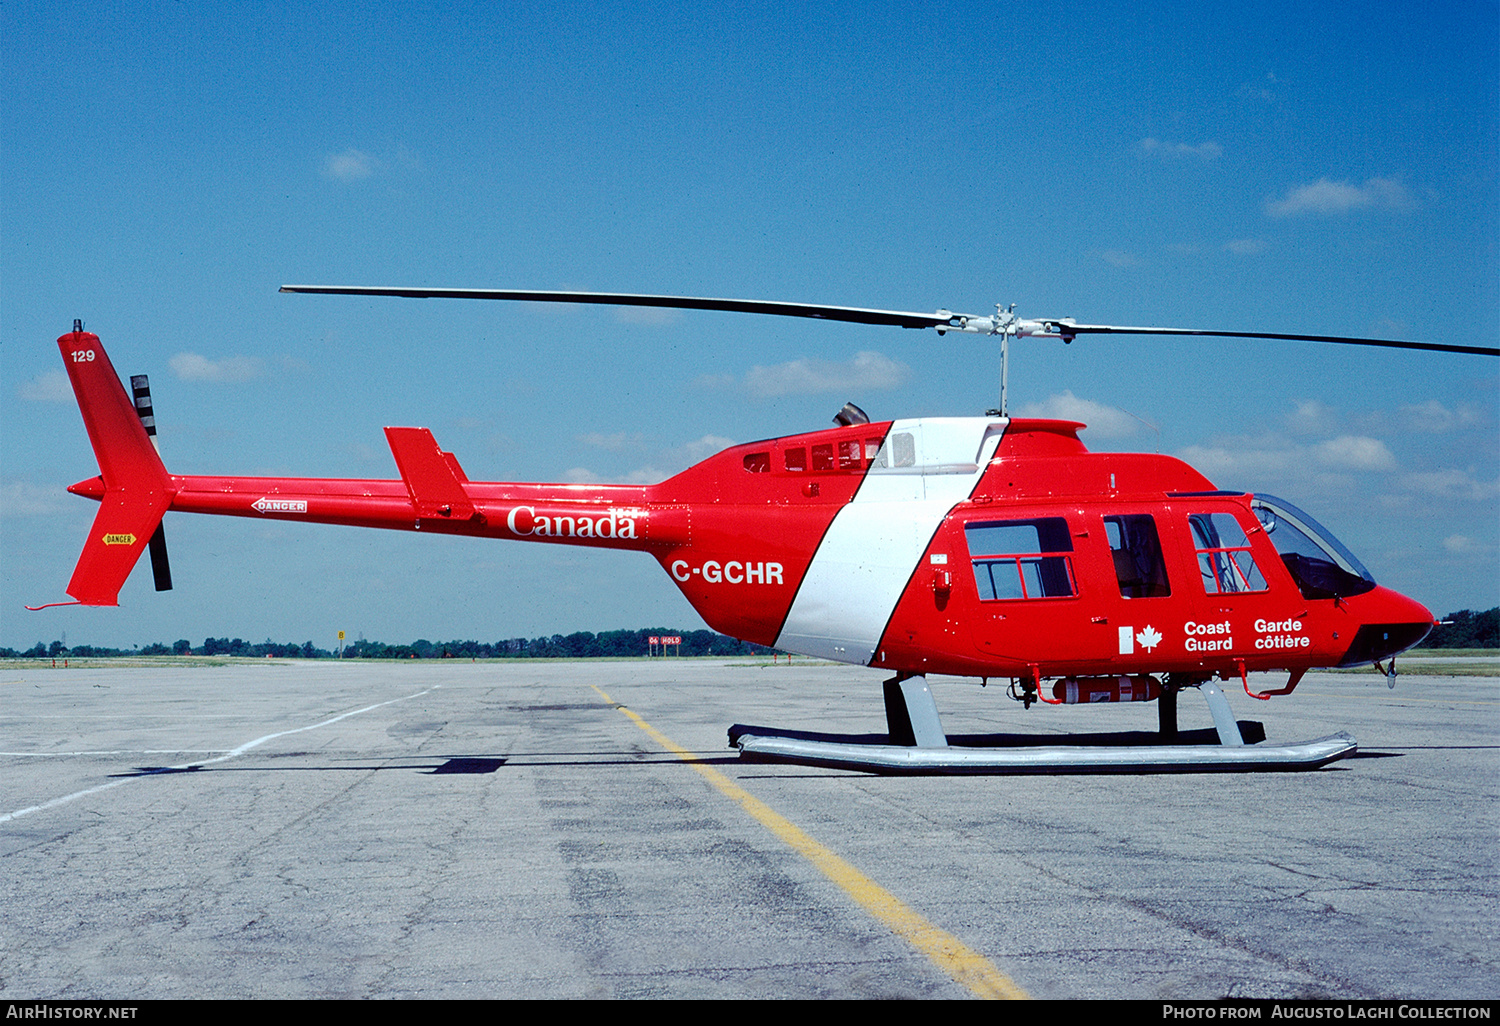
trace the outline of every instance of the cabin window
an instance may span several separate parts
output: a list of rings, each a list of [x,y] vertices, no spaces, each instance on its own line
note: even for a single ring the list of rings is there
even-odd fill
[[[1070,597],[1077,594],[1071,564],[1072,540],[1064,517],[1024,520],[972,522],[964,527],[979,597],[983,600],[1009,600]]]
[[[1127,598],[1160,597],[1171,595],[1161,545],[1153,517],[1149,515],[1122,515],[1103,518],[1121,596]]]
[[[1188,519],[1192,531],[1201,578],[1207,594],[1267,591],[1268,585],[1255,564],[1246,535],[1236,519],[1229,513],[1191,514]]]
[[[890,440],[891,450],[890,463],[892,467],[907,467],[916,465],[915,444],[913,434],[906,432],[893,433]]]
[[[1368,592],[1376,586],[1374,579],[1354,555],[1325,528],[1302,510],[1276,497],[1257,494],[1252,499],[1252,509],[1302,594],[1309,599],[1347,597]]]
[[[885,464],[877,462],[881,447],[881,440],[878,438],[865,439],[864,446],[864,458],[868,466],[882,466]]]
[[[753,473],[768,473],[770,469],[770,452],[748,453],[743,459],[743,464],[745,471]]]
[[[805,447],[796,447],[785,450],[785,469],[790,472],[804,472],[807,468],[807,453]]]
[[[863,468],[861,442],[857,439],[850,439],[837,443],[838,461],[838,470],[859,470]]]
[[[812,446],[811,451],[812,471],[830,471],[834,469],[834,448],[831,442]]]
[[[914,437],[910,432],[892,432],[880,446],[872,462],[873,467],[884,469],[916,466],[916,449]]]

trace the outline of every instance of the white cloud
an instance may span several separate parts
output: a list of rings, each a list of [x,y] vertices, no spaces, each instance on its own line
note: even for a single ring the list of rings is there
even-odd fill
[[[691,463],[696,463],[722,450],[732,446],[736,443],[728,438],[707,434],[696,440],[685,445],[684,449]]]
[[[1365,436],[1344,435],[1318,444],[1313,447],[1313,453],[1322,465],[1329,468],[1343,470],[1388,471],[1398,468],[1396,460],[1382,441]]]
[[[260,364],[258,360],[242,356],[232,356],[216,361],[212,361],[198,354],[185,352],[173,356],[168,362],[169,367],[179,379],[188,381],[235,382],[250,380],[259,374]]]
[[[1242,84],[1237,91],[1239,96],[1248,99],[1259,101],[1269,101],[1275,98],[1270,86],[1276,84],[1278,80],[1273,72],[1268,72],[1262,81],[1253,81]]]
[[[667,479],[672,473],[661,470],[654,466],[649,465],[626,472],[623,476],[617,475],[605,477],[588,468],[582,467],[571,468],[562,474],[562,481],[574,484],[655,484]]]
[[[1124,268],[1138,265],[1141,261],[1133,254],[1125,251],[1115,250],[1105,250],[1100,255],[1104,261],[1118,268]]]
[[[354,181],[370,177],[379,168],[379,162],[371,156],[355,149],[351,148],[340,153],[328,155],[324,160],[322,172],[325,177],[340,181]]]
[[[68,497],[65,489],[60,486],[55,488],[41,488],[24,481],[12,481],[0,485],[0,513],[6,516],[51,515],[63,512],[67,509],[64,499]]]
[[[1272,217],[1285,217],[1306,214],[1333,215],[1361,209],[1410,210],[1416,205],[1407,188],[1396,178],[1377,176],[1369,179],[1362,185],[1357,186],[1345,181],[1335,182],[1323,177],[1317,183],[1291,188],[1283,199],[1266,201],[1265,211]]]
[[[1027,404],[1019,408],[1016,416],[1079,421],[1089,425],[1089,437],[1100,438],[1126,437],[1135,434],[1142,422],[1125,411],[1090,400],[1077,397],[1068,389],[1062,393],[1049,396],[1044,402]]]
[[[732,439],[708,434],[693,441],[657,453],[657,462],[638,467],[623,474],[611,472],[602,475],[587,467],[574,467],[564,472],[561,479],[576,484],[612,483],[635,484],[655,484],[735,444]],[[615,435],[600,435],[580,436],[580,440],[611,451],[642,448],[642,436],[623,433]]]
[[[1373,319],[1370,323],[1370,334],[1376,337],[1398,339],[1406,335],[1411,328],[1406,321],[1388,316],[1381,316]]]
[[[1330,435],[1337,429],[1338,414],[1334,410],[1318,400],[1296,401],[1296,411],[1286,417],[1286,423],[1293,432],[1300,435]]]
[[[60,371],[51,371],[42,374],[18,386],[17,393],[22,400],[44,402],[67,402],[74,398],[66,372]]]
[[[905,382],[910,373],[909,367],[872,350],[858,353],[852,360],[842,362],[802,359],[770,367],[754,366],[746,373],[743,384],[752,395],[763,398],[785,395],[896,388]]]
[[[599,432],[593,432],[578,436],[578,440],[589,446],[616,452],[629,448],[639,448],[643,443],[643,434],[622,431],[617,433],[607,435]]]
[[[1243,485],[1248,482],[1259,482],[1281,479],[1304,470],[1308,463],[1305,449],[1275,434],[1255,437],[1241,436],[1217,439],[1212,445],[1192,445],[1178,452],[1177,456],[1217,483],[1231,482]]]
[[[1212,160],[1222,155],[1222,147],[1215,142],[1210,141],[1194,146],[1183,143],[1168,143],[1152,138],[1141,139],[1139,147],[1143,153],[1155,156],[1174,157],[1194,157],[1206,160]]]
[[[707,374],[698,376],[694,381],[694,385],[701,388],[716,389],[732,388],[738,383],[732,374],[722,373],[720,374]]]
[[[378,448],[362,442],[351,442],[340,446],[341,451],[349,455],[358,462],[366,464],[379,464],[385,466],[391,465],[392,455],[390,448]]]
[[[1254,255],[1263,252],[1266,248],[1266,244],[1263,240],[1251,238],[1232,239],[1222,246],[1225,251],[1238,255]]]
[[[1478,410],[1470,404],[1461,403],[1451,411],[1437,400],[1433,399],[1423,403],[1404,406],[1399,410],[1406,427],[1411,430],[1427,433],[1442,433],[1465,427],[1477,425],[1482,419]]]
[[[1275,431],[1253,436],[1228,436],[1215,439],[1212,444],[1190,446],[1175,454],[1222,487],[1243,487],[1283,494],[1317,496],[1349,493],[1364,475],[1379,474],[1384,484],[1384,475],[1400,469],[1395,458],[1380,440],[1363,436],[1348,435],[1309,444]]]
[[[1457,499],[1479,501],[1493,500],[1500,496],[1500,480],[1486,481],[1480,479],[1472,468],[1467,470],[1455,469],[1417,472],[1405,475],[1399,483],[1408,490],[1445,499]]]
[[[681,312],[675,309],[655,307],[620,306],[615,308],[614,319],[620,323],[654,325],[664,325],[678,323],[681,319]]]

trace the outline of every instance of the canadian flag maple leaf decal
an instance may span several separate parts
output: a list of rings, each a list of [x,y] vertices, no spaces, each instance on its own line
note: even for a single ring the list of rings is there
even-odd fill
[[[1148,625],[1140,632],[1135,635],[1136,639],[1146,650],[1151,651],[1162,640],[1162,636],[1153,626]]]

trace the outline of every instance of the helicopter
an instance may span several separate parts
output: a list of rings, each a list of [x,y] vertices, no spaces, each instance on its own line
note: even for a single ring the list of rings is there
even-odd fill
[[[77,604],[111,606],[143,552],[150,551],[157,590],[172,587],[161,518],[169,511],[391,529],[643,552],[654,558],[709,627],[732,637],[802,655],[890,671],[883,688],[889,735],[882,744],[734,725],[728,735],[741,757],[897,773],[1058,773],[1309,769],[1343,758],[1358,748],[1346,732],[1295,744],[1248,743],[1218,682],[1237,682],[1255,700],[1291,694],[1309,669],[1375,664],[1394,682],[1396,656],[1425,638],[1435,619],[1423,605],[1379,584],[1355,556],[1310,514],[1273,495],[1224,491],[1180,459],[1154,454],[1090,453],[1077,435],[1083,423],[1008,415],[1008,344],[1015,338],[1073,339],[1088,334],[1152,334],[1284,339],[1498,356],[1493,348],[1379,339],[1081,324],[1070,318],[1025,319],[998,305],[995,314],[925,313],[749,300],[611,293],[287,285],[281,292],[643,306],[754,313],[992,335],[1001,338],[1001,405],[980,417],[928,417],[874,422],[852,402],[837,413],[835,427],[732,446],[655,485],[475,482],[425,427],[386,427],[398,479],[275,478],[170,474],[156,448],[148,380],[139,375],[128,395],[97,335],[75,328],[57,339],[101,472],[68,490],[102,503],[66,591]],[[926,679],[931,674],[1004,681],[1022,706],[1156,701],[1160,736],[1148,745],[971,746],[950,743]],[[1208,702],[1218,744],[1180,744],[1176,698],[1193,688]],[[1251,689],[1250,673],[1285,671],[1286,683],[1269,692]]]

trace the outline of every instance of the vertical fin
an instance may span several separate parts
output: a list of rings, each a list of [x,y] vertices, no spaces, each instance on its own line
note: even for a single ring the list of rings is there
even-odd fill
[[[97,336],[75,324],[75,331],[57,339],[101,473],[106,491],[66,591],[84,605],[117,605],[118,592],[157,531],[174,495],[170,478],[136,410],[136,403],[124,388]]]
[[[168,474],[136,410],[135,403],[122,384],[97,336],[89,332],[76,331],[58,338],[59,347],[107,489],[131,488],[164,489],[169,486]]]

